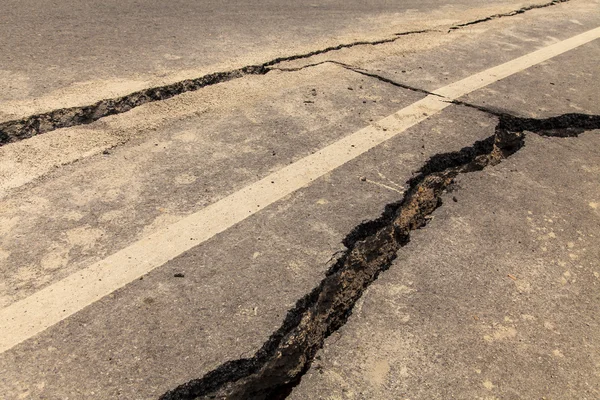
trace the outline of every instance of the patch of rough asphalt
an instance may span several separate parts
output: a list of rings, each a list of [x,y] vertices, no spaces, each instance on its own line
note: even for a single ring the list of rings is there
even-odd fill
[[[432,30],[418,30],[399,33],[390,38],[371,41],[358,41],[329,47],[306,53],[277,58],[259,65],[252,65],[229,71],[209,74],[198,78],[185,80],[171,84],[142,90],[117,98],[101,100],[91,105],[58,109],[48,112],[34,115],[21,119],[13,120],[0,123],[0,146],[9,143],[18,141],[58,129],[88,124],[107,116],[123,113],[144,104],[167,99],[186,92],[195,91],[207,86],[225,82],[248,75],[263,75],[269,72],[274,65],[285,62],[308,58],[313,56],[351,47],[367,45],[372,46],[394,42],[404,36],[423,33],[432,32]],[[468,22],[450,27],[449,32],[468,26],[485,22],[504,17],[514,16],[531,10],[553,6],[570,0],[553,0],[548,3],[527,6],[510,12],[492,15],[488,17]]]
[[[289,311],[282,325],[264,344],[252,358],[228,361],[199,379],[192,380],[164,394],[160,400],[183,400],[217,398],[236,399],[284,399],[298,385],[327,337],[344,325],[351,314],[354,306],[368,286],[377,279],[378,275],[390,267],[399,249],[409,243],[410,231],[425,227],[432,212],[442,205],[441,195],[452,188],[454,180],[459,174],[479,171],[500,162],[522,149],[527,131],[541,136],[564,137],[576,137],[584,131],[600,129],[600,115],[568,114],[545,119],[523,118],[502,114],[493,135],[459,151],[435,155],[429,159],[413,178],[408,181],[409,188],[401,201],[388,205],[380,218],[363,223],[352,230],[343,241],[347,249],[337,260],[317,287],[297,302],[294,308]]]

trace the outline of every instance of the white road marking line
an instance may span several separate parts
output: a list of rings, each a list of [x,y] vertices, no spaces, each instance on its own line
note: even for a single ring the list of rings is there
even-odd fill
[[[600,27],[596,28],[570,38],[548,46],[505,63],[470,76],[466,78],[448,85],[434,92],[438,94],[452,99],[456,99],[466,94],[482,88],[492,83],[505,78],[513,74],[550,59],[563,53],[590,42],[600,37]]]
[[[446,98],[431,95],[406,107],[372,125],[358,131],[266,177],[162,230],[140,240],[110,256],[5,308],[0,311],[0,353],[5,351],[41,332],[80,310],[225,230],[353,159],[446,108],[451,104],[446,100],[453,100],[511,75],[582,45],[600,37],[599,27],[476,74],[439,89],[434,92]]]

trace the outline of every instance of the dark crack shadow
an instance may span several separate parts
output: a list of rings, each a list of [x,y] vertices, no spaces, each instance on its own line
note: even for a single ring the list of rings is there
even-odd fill
[[[411,231],[425,226],[431,213],[442,205],[442,193],[452,189],[454,180],[459,174],[482,170],[486,167],[495,165],[519,151],[524,145],[525,136],[529,132],[543,136],[558,137],[575,137],[587,130],[600,129],[600,115],[568,114],[544,119],[522,118],[506,114],[500,116],[493,135],[460,150],[432,156],[407,184],[409,188],[402,199],[387,206],[378,219],[361,223],[349,233],[343,241],[347,248],[328,271],[319,285],[299,300],[287,314],[281,326],[264,344],[252,358],[229,361],[200,378],[189,381],[161,396],[161,400],[222,399],[285,399],[309,369],[318,350],[322,348],[326,338],[345,324],[352,312],[354,306],[365,290],[380,274],[391,266],[399,249],[409,243]]]

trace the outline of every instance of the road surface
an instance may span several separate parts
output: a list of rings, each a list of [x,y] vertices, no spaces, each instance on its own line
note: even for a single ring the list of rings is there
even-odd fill
[[[474,19],[519,8],[530,3],[524,1],[506,0],[494,2],[493,6],[482,0],[463,0],[446,3],[438,0],[393,2],[384,0],[362,1],[324,1],[303,3],[274,1],[193,1],[181,0],[166,2],[151,0],[124,1],[62,0],[58,1],[6,0],[0,7],[0,122],[60,108],[89,104],[102,99],[115,97],[135,91],[219,71],[260,63],[282,56],[287,56],[354,41],[392,36],[396,33]]]
[[[12,123],[13,131],[39,134],[13,135],[0,148],[0,387],[6,399],[192,399],[196,398],[393,399],[501,398],[594,399],[600,397],[599,294],[600,155],[600,110],[599,106],[600,4],[597,0],[572,0],[534,8],[508,1],[490,8],[481,2],[407,4],[400,12],[392,4],[340,6],[332,2],[292,9],[263,4],[249,13],[230,5],[197,4],[192,12],[180,6],[165,11],[139,3],[142,13],[126,12],[132,5],[98,5],[116,26],[131,28],[159,13],[158,32],[195,33],[164,53],[186,54],[161,77],[155,39],[136,42],[95,21],[96,9],[69,7],[73,15],[45,13],[45,29],[59,26],[64,15],[69,31],[95,38],[82,52],[107,55],[105,40],[121,49],[106,62],[70,61],[73,53],[42,40],[25,46],[25,24],[12,30],[11,62],[27,56],[18,46],[57,51],[41,60],[10,63],[1,85],[17,85],[16,71],[28,76],[29,91],[4,92],[4,122],[74,106],[82,113],[87,105],[161,85],[263,63],[260,74],[246,71],[159,99],[148,97],[126,110],[81,121],[71,117],[65,127]],[[238,34],[248,33],[237,50],[217,51],[209,38],[212,29],[239,45]],[[283,19],[288,31],[308,28],[306,37],[277,35]],[[72,91],[92,79],[100,82],[101,91]],[[9,21],[31,6],[21,1],[9,14]],[[48,3],[29,13],[32,24],[40,10],[65,8]],[[193,31],[195,20],[213,12],[213,19]],[[41,71],[64,62],[60,76]],[[60,40],[59,29],[52,29],[51,40]]]

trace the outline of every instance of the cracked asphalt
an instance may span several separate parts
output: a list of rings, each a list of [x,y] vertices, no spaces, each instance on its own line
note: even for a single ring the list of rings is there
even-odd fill
[[[599,0],[572,0],[548,3],[497,2],[408,2],[403,5],[324,2],[304,6],[213,4],[159,6],[151,2],[100,5],[16,3],[3,5],[0,126],[38,135],[11,136],[0,148],[0,392],[5,399],[174,399],[217,398],[367,399],[600,399],[600,229],[600,135]],[[63,114],[71,106],[80,114],[85,107],[142,90],[145,94],[126,109],[80,117]],[[253,65],[268,69],[255,73],[243,73],[188,89],[182,82]],[[432,197],[419,183],[418,170],[427,179],[445,179]],[[60,112],[64,122],[51,126],[34,115]],[[498,146],[477,153],[475,142],[496,137]],[[167,96],[152,94],[165,85],[181,88]]]
[[[479,19],[497,13],[507,12],[530,4],[522,0],[500,0],[491,5],[485,0],[455,0],[448,4],[438,0],[404,0],[401,5],[384,0],[372,0],[368,2],[331,0],[304,4],[289,4],[274,0],[260,2],[242,1],[207,1],[195,2],[180,0],[165,3],[152,0],[124,1],[61,0],[56,2],[31,0],[5,0],[0,7],[0,55],[0,122],[61,108],[90,104],[103,99],[126,95],[134,91],[264,62],[279,57],[302,53],[359,40],[372,40],[392,36],[396,33]],[[533,0],[540,5],[548,1]]]

